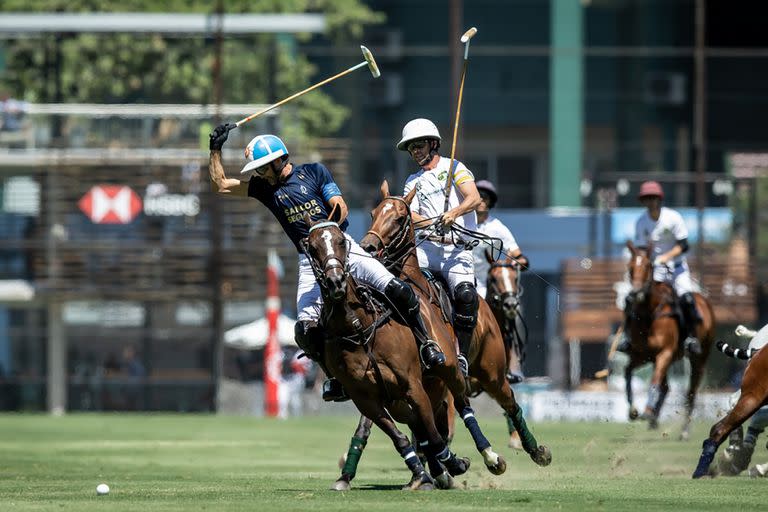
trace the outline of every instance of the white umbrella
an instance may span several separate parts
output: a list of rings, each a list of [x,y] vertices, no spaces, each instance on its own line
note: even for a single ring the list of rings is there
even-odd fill
[[[266,345],[269,327],[267,318],[262,318],[253,322],[229,329],[224,334],[224,344],[233,348],[254,350],[263,348]],[[296,346],[294,339],[294,327],[296,320],[281,313],[278,318],[277,334],[279,345],[288,346]]]

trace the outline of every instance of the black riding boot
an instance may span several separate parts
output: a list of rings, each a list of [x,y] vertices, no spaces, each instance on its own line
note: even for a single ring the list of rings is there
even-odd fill
[[[322,398],[326,401],[342,402],[350,399],[340,382],[331,375],[324,363],[323,357],[324,337],[322,329],[313,322],[298,321],[295,325],[295,340],[297,344],[309,358],[316,362],[324,372],[328,378],[323,385]]]
[[[420,313],[420,304],[418,299],[410,286],[398,278],[394,278],[389,282],[384,291],[386,295],[411,329],[417,342],[421,361],[426,369],[445,364],[445,357],[437,343],[430,338]]]
[[[699,355],[703,352],[700,343],[697,337],[697,329],[698,325],[702,320],[698,312],[695,299],[692,293],[688,292],[681,296],[681,303],[687,335],[684,344],[684,348],[690,355]]]
[[[458,285],[454,291],[454,314],[453,323],[459,346],[459,366],[464,376],[468,376],[468,355],[474,330],[477,323],[477,313],[479,305],[479,300],[475,288],[470,283],[464,282]]]

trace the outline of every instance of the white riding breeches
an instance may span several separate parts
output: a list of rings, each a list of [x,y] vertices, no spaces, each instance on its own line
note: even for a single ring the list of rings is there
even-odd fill
[[[297,300],[297,321],[317,321],[320,317],[323,302],[320,287],[312,270],[309,258],[304,254],[299,254]],[[395,277],[377,260],[360,248],[358,244],[349,235],[345,233],[346,238],[350,245],[348,259],[348,268],[350,273],[358,282],[369,285],[383,292],[389,282]]]
[[[482,280],[478,280],[476,287],[476,290],[479,296],[483,298],[486,298],[487,289],[486,282]]]
[[[440,276],[448,283],[451,298],[455,289],[460,283],[465,282],[475,285],[474,266],[474,259],[471,251],[463,249],[451,244],[443,244],[429,240],[422,240],[417,247],[417,256],[420,267],[425,268]]]
[[[665,266],[656,266],[654,269],[653,281],[668,283],[672,285],[678,297],[686,293],[692,293],[697,291],[691,278],[690,271],[687,262],[684,261],[678,264],[672,264]]]

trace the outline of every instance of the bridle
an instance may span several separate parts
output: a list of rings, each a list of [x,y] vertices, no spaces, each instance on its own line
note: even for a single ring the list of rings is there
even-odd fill
[[[402,197],[394,196],[387,196],[382,201],[391,200],[398,201],[404,205],[408,214],[402,217],[401,225],[390,242],[386,243],[382,235],[374,230],[368,230],[366,234],[370,234],[376,237],[380,242],[382,247],[378,252],[377,257],[385,266],[390,271],[398,265],[402,266],[406,256],[415,249],[415,239],[409,237],[413,223],[411,215],[410,206]]]
[[[521,284],[521,274],[519,264],[499,261],[491,263],[488,274],[488,285],[490,302],[492,306],[501,309],[506,299],[510,297],[515,299],[514,309],[512,311],[512,317],[516,316],[520,303],[519,299],[523,294],[523,288]],[[508,268],[516,270],[514,291],[509,290],[501,291],[497,278],[491,276],[492,271],[498,268]]]
[[[310,254],[308,237],[301,240],[301,246],[307,256],[316,279],[320,286],[324,294],[329,290],[328,279],[327,273],[335,269],[341,269],[343,273],[343,278],[346,279],[349,274],[348,265],[349,243],[346,239],[347,249],[344,255],[344,261],[340,260],[332,250],[318,263]],[[324,221],[310,227],[309,234],[318,229],[333,227],[340,229],[338,223],[330,221]]]

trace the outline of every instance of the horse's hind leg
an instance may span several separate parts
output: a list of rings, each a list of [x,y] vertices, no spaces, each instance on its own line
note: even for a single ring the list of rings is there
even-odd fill
[[[350,489],[350,482],[355,477],[358,464],[371,432],[372,421],[364,415],[361,415],[357,428],[352,438],[347,452],[340,461],[342,474],[331,487],[331,490],[345,491]]]
[[[516,401],[511,386],[507,385],[506,381],[494,382],[484,388],[489,395],[504,409],[505,414],[512,426],[519,434],[522,447],[535,463],[541,466],[546,466],[550,464],[552,458],[551,451],[546,445],[539,445],[527,425],[522,413],[522,409]]]
[[[695,357],[690,359],[691,365],[691,372],[688,391],[686,395],[685,408],[685,416],[682,430],[679,438],[684,441],[688,440],[690,436],[690,426],[697,393],[703,374],[706,361],[701,357]]]
[[[738,427],[758,410],[762,404],[760,399],[752,395],[742,395],[732,410],[722,419],[711,428],[709,436],[702,444],[702,452],[696,468],[692,476],[695,479],[708,475],[709,467],[713,460],[719,446],[732,431]]]

